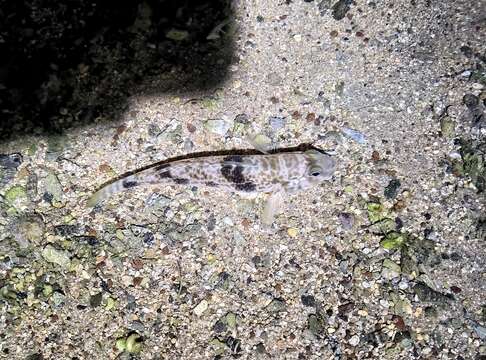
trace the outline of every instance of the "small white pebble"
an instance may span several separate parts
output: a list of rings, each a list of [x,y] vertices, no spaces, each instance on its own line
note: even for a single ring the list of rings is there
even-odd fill
[[[408,287],[408,282],[403,280],[399,282],[398,287],[402,290],[406,290],[409,286]]]
[[[229,226],[233,226],[234,224],[231,218],[229,217],[224,217],[223,220],[224,223]]]
[[[206,300],[202,300],[194,309],[194,313],[198,316],[200,316],[206,311],[208,307],[208,303]]]
[[[370,288],[372,284],[371,283],[367,281],[364,281],[361,283],[362,287],[366,289],[366,288]]]
[[[361,309],[357,311],[358,315],[365,317],[369,314],[368,313],[366,310],[364,310]]]
[[[351,337],[348,342],[351,346],[356,346],[358,345],[360,340],[359,337],[360,336],[355,335]]]
[[[385,308],[389,308],[390,305],[388,301],[384,299],[380,299],[379,303],[380,303],[381,306]]]

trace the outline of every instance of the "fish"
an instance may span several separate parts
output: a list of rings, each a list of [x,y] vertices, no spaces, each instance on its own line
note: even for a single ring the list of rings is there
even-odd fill
[[[262,218],[264,225],[271,225],[283,202],[286,194],[291,194],[308,189],[332,178],[336,168],[336,161],[332,156],[325,152],[314,149],[303,151],[296,151],[250,155],[218,155],[190,158],[160,163],[123,177],[102,187],[92,195],[88,202],[88,206],[93,207],[106,200],[114,194],[140,186],[155,184],[164,184],[183,185],[213,188],[219,190],[245,194],[252,193],[267,193],[269,196],[263,212]]]

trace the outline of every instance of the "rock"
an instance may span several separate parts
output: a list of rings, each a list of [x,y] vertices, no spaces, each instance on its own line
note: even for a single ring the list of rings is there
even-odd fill
[[[212,330],[216,333],[222,333],[226,332],[227,328],[227,325],[225,321],[220,319],[214,324]]]
[[[304,306],[313,307],[317,304],[316,303],[314,296],[310,295],[301,295],[301,301]]]
[[[268,312],[276,313],[282,311],[286,308],[286,304],[284,300],[278,298],[274,298],[266,308]]]
[[[474,330],[481,340],[486,340],[486,327],[482,326],[475,322],[473,322],[473,328]]]
[[[129,326],[129,329],[135,331],[139,333],[143,333],[145,331],[145,327],[144,327],[143,323],[137,320],[135,320],[131,322]]]
[[[34,353],[29,355],[24,359],[27,360],[43,360],[44,358],[41,353]]]
[[[268,137],[266,135],[260,134],[249,134],[247,138],[248,142],[256,149],[260,151],[265,152],[271,149],[272,145],[272,140]]]
[[[350,213],[343,213],[345,212],[338,214],[338,218],[344,230],[349,230],[353,228],[354,223],[355,219],[354,220],[354,215]]]
[[[298,230],[295,228],[288,228],[287,231],[288,235],[293,238],[297,237],[298,234]]]
[[[102,299],[102,292],[100,292],[94,295],[90,296],[90,298],[89,302],[91,307],[94,308],[98,307],[101,303]]]
[[[53,196],[54,200],[58,201],[62,201],[61,200],[64,194],[62,187],[55,173],[50,172],[44,180],[45,187],[45,191],[46,191]]]
[[[68,146],[69,145],[67,136],[53,135],[47,139],[48,145],[47,151],[46,154],[46,159],[49,161],[55,161],[65,150]]]
[[[166,141],[170,141],[176,144],[182,143],[183,142],[182,137],[183,132],[182,130],[182,126],[179,122],[174,121],[164,128],[160,135],[159,133],[159,138]]]
[[[382,276],[387,279],[390,280],[394,278],[396,278],[400,276],[401,270],[400,266],[391,260],[386,258],[383,262],[382,266],[383,266],[382,272]]]
[[[57,307],[61,306],[65,301],[65,297],[66,298],[64,294],[58,291],[54,291],[51,296],[51,298],[50,298],[54,306]]]
[[[26,215],[21,217],[14,223],[13,228],[14,231],[12,232],[15,239],[21,248],[24,248],[34,244],[38,244],[41,242],[45,229],[45,225],[41,217],[33,214],[34,215]]]
[[[208,308],[209,303],[205,300],[203,300],[193,309],[194,313],[198,316],[201,316]]]
[[[397,230],[397,226],[396,222],[392,219],[388,218],[385,218],[381,220],[373,223],[373,224],[369,226],[369,231],[373,233],[382,234],[387,234],[391,232],[391,231],[395,231]]]
[[[442,136],[448,138],[453,138],[455,134],[455,122],[448,116],[443,116],[440,121],[441,133]]]
[[[189,34],[188,32],[184,30],[172,29],[165,34],[166,38],[176,41],[182,41],[188,38]]]
[[[237,320],[236,314],[229,312],[225,317],[225,321],[228,326],[228,327],[232,328],[236,328]]]
[[[346,15],[346,13],[350,10],[350,6],[352,2],[352,0],[338,0],[332,7],[332,15],[335,20],[339,20],[343,19]]]
[[[276,86],[281,85],[283,79],[278,73],[274,72],[267,75],[267,82],[269,85]]]
[[[210,132],[217,135],[224,136],[232,126],[233,124],[229,120],[223,119],[208,119],[204,124],[205,129]]]
[[[236,123],[245,124],[245,125],[249,123],[250,122],[250,118],[247,114],[243,113],[237,115],[234,120]]]
[[[52,245],[47,245],[42,251],[42,257],[47,261],[51,263],[56,264],[64,268],[65,269],[69,268],[69,267],[71,263],[70,256],[69,252],[55,249]]]
[[[116,349],[121,352],[125,351],[126,349],[126,339],[124,338],[120,338],[116,340],[115,345]]]
[[[382,204],[373,202],[370,202],[366,204],[369,221],[372,223],[374,223],[381,220],[385,218],[385,210]]]
[[[384,239],[380,242],[380,244],[384,249],[389,250],[393,250],[401,248],[404,243],[405,243],[406,237],[404,234],[401,234],[396,232],[392,232],[388,234],[387,234]]]
[[[331,0],[323,0],[319,2],[318,7],[321,16],[324,16],[329,9],[330,9],[331,5]]]
[[[23,203],[27,200],[27,193],[24,187],[19,185],[15,185],[6,191],[5,196],[5,201],[10,204],[16,206],[17,206]]]
[[[136,333],[132,333],[134,334],[129,335],[127,339],[126,340],[126,351],[130,353],[138,353],[141,351],[142,345],[142,338]]]
[[[392,179],[384,190],[384,194],[386,198],[390,199],[394,199],[396,196],[401,185],[400,181],[397,179]]]
[[[341,131],[346,137],[350,138],[360,144],[362,144],[366,143],[366,138],[363,134],[356,130],[349,128],[344,127]]]
[[[357,335],[355,335],[351,337],[348,342],[351,346],[357,346],[359,344],[360,340],[359,336]]]
[[[469,110],[474,110],[479,104],[479,98],[476,96],[472,94],[465,94],[463,98],[463,102]]]
[[[276,116],[270,116],[268,120],[270,126],[275,133],[285,127],[286,123],[286,119],[284,117]]]
[[[308,328],[310,332],[316,336],[323,334],[325,327],[325,322],[323,318],[320,315],[316,314],[310,314],[308,317]]]
[[[188,138],[187,137],[184,141],[184,151],[189,153],[190,152],[192,151],[194,147],[194,143]]]
[[[226,347],[226,345],[224,342],[217,338],[215,338],[211,340],[209,344],[213,347],[213,350],[216,356],[216,357],[220,357],[225,351]]]
[[[116,300],[110,296],[106,299],[105,308],[105,309],[109,311],[110,310],[115,309],[117,304]]]
[[[424,302],[442,303],[450,303],[454,299],[452,295],[445,295],[437,291],[432,289],[424,283],[417,283],[413,288],[413,290],[419,299]]]
[[[402,317],[406,317],[412,315],[413,312],[412,307],[410,301],[406,298],[402,299],[398,299],[394,300],[395,304],[394,309],[394,313]]]
[[[404,290],[408,289],[409,286],[408,281],[404,280],[403,278],[399,283],[398,285],[399,289]]]
[[[9,182],[14,179],[17,169],[21,164],[23,160],[22,155],[18,153],[12,154],[0,154],[0,187],[4,186]]]

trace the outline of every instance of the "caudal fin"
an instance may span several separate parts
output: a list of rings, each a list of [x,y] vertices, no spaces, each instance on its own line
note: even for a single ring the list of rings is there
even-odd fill
[[[89,199],[87,203],[87,207],[93,207],[99,204],[110,197],[114,194],[125,190],[133,187],[139,185],[139,181],[137,180],[136,176],[133,175],[116,181],[110,184],[104,186],[95,192]]]

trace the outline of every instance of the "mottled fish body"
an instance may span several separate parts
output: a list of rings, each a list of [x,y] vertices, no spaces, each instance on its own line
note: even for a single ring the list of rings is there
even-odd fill
[[[249,193],[255,192],[264,193],[293,193],[297,191],[307,189],[314,185],[331,178],[335,168],[335,162],[330,155],[314,150],[310,150],[303,152],[293,152],[257,155],[236,155],[200,157],[170,162],[154,166],[125,177],[105,186],[95,193],[88,203],[93,206],[106,199],[114,193],[142,185],[167,183],[171,184],[212,187],[231,191]]]

